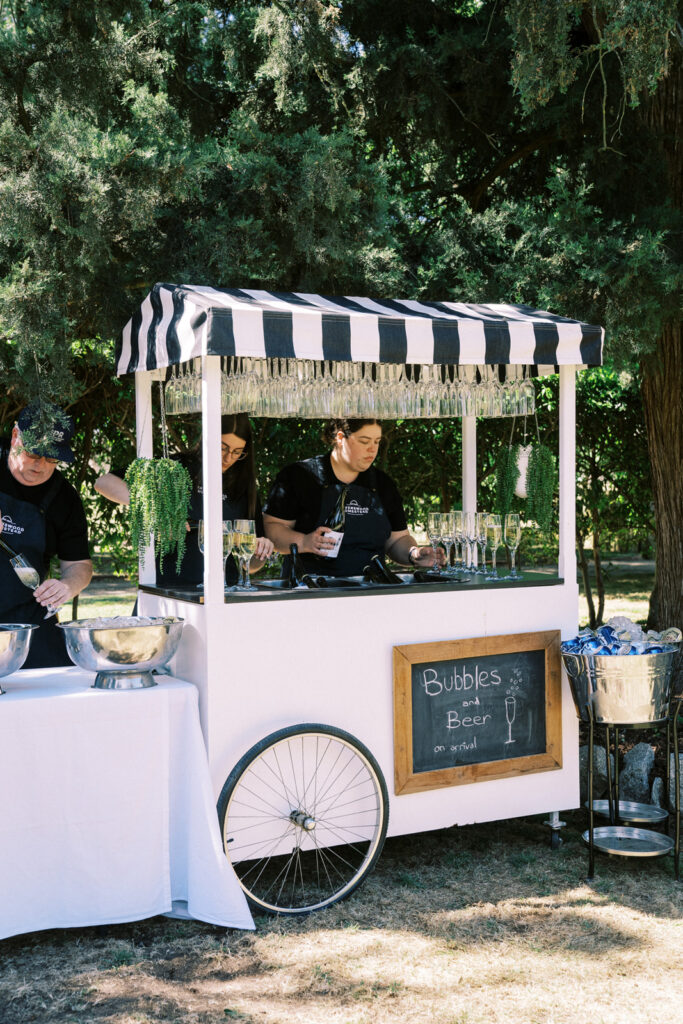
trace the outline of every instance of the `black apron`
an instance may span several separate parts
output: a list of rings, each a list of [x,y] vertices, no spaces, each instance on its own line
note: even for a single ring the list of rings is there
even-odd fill
[[[333,511],[342,488],[347,487],[344,534],[339,554],[335,559],[300,552],[301,561],[307,573],[335,576],[353,576],[362,575],[364,567],[369,563],[373,555],[378,554],[384,559],[385,545],[391,533],[391,525],[377,492],[364,486],[353,483],[348,485],[339,482],[324,487],[317,525],[322,525]],[[283,566],[283,576],[288,572],[288,564]],[[284,563],[289,563],[289,556]]]
[[[21,583],[5,554],[0,552],[0,623],[34,623],[40,627],[33,631],[28,656],[22,668],[39,668],[72,665],[67,653],[63,631],[58,628],[56,617],[44,619],[47,609],[37,602],[29,589]],[[61,486],[61,478],[55,470],[52,484],[38,506],[0,491],[0,509],[3,517],[10,517],[12,528],[6,526],[2,535],[7,544],[26,557],[40,574],[41,583],[46,577],[49,567],[46,563],[46,531],[45,516],[46,510]]]

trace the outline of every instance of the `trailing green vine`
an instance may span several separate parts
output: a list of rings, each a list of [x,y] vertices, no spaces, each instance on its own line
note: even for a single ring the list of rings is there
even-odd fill
[[[511,510],[515,489],[519,475],[519,469],[517,459],[517,447],[508,446],[499,453],[496,465],[496,511],[503,516]]]
[[[182,464],[169,458],[155,459],[138,458],[129,465],[124,477],[130,491],[129,517],[132,544],[139,550],[150,544],[153,534],[156,554],[160,561],[175,548],[177,552],[176,567],[179,572],[185,550],[186,528],[192,483],[188,472]]]
[[[527,474],[527,504],[526,509],[528,517],[535,520],[542,531],[548,530],[552,521],[556,476],[555,465],[555,459],[549,448],[541,444],[534,444],[531,449]]]

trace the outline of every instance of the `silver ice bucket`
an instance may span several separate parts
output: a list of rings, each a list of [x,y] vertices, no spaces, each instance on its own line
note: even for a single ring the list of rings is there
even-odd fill
[[[590,721],[589,705],[594,722],[602,724],[636,724],[659,721],[667,717],[669,710],[673,664],[677,646],[667,644],[667,649],[660,653],[629,655],[607,655],[562,653],[563,662],[568,675],[578,716],[584,721]]]

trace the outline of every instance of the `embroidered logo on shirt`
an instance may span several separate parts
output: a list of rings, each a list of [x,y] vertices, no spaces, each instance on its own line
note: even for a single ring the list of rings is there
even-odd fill
[[[359,505],[356,499],[352,499],[345,505],[345,513],[352,515],[367,515],[370,510],[368,506],[363,506]]]
[[[21,535],[24,531],[24,527],[19,525],[14,522],[9,514],[2,516],[3,530],[2,532],[14,535]]]

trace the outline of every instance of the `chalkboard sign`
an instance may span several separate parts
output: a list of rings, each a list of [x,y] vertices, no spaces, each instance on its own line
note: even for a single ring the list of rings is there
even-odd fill
[[[558,630],[538,633],[410,645],[394,648],[395,792],[404,793],[552,769],[561,767],[561,710],[560,635]]]

